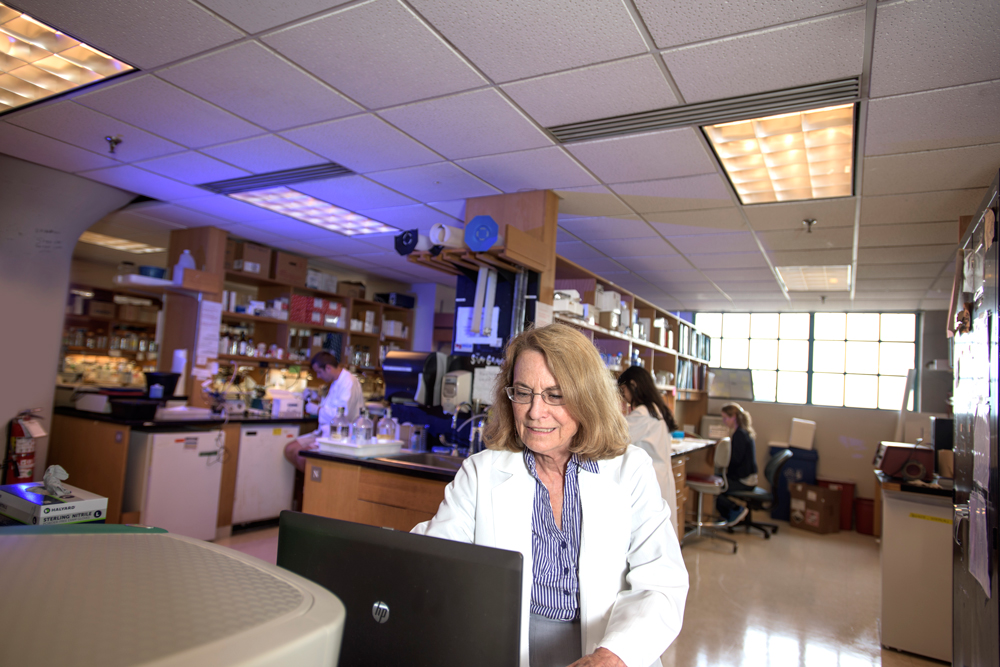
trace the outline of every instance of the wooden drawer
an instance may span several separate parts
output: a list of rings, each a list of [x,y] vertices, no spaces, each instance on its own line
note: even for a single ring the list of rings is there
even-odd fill
[[[446,482],[393,474],[361,467],[358,488],[358,500],[434,514],[443,500]]]

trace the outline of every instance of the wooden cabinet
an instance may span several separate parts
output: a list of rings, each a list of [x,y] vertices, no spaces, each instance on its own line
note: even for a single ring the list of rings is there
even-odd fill
[[[325,459],[307,458],[303,495],[303,512],[344,520],[407,531],[419,523],[433,517],[444,497],[445,482],[398,474]]]

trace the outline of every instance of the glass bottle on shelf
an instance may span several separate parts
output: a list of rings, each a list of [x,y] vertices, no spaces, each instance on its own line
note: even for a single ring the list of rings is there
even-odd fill
[[[345,408],[341,406],[337,408],[337,417],[331,422],[330,437],[336,440],[346,440],[350,437],[351,431],[351,422],[345,417]]]
[[[387,406],[383,417],[378,421],[377,430],[377,441],[384,442],[392,441],[397,439],[397,430],[398,426],[396,422],[392,417],[391,407]]]
[[[373,425],[371,421],[367,416],[367,410],[362,409],[358,418],[352,426],[350,438],[351,442],[360,445],[366,445],[370,443],[372,438]]]
[[[237,346],[237,350],[236,354],[241,356],[245,356],[247,351],[248,344],[246,335],[246,331],[241,331],[239,340]]]

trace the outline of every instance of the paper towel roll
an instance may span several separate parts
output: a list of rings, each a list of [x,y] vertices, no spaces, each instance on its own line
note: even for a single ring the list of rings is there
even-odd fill
[[[437,223],[431,226],[429,234],[430,242],[434,245],[439,245],[451,248],[460,248],[465,247],[464,236],[464,230],[456,227],[452,227]]]
[[[171,372],[180,374],[173,396],[184,396],[186,393],[186,376],[188,356],[188,351],[185,349],[176,349],[173,353]]]

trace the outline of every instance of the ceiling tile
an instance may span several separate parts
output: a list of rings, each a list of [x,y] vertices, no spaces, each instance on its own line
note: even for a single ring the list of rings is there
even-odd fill
[[[739,210],[735,207],[687,211],[664,212],[644,214],[645,219],[649,220],[662,234],[686,234],[699,233],[689,228],[708,228],[726,230],[735,230],[745,228],[745,222]]]
[[[458,226],[458,220],[437,210],[421,204],[413,205],[363,210],[359,212],[373,219],[395,227],[401,230],[418,229],[428,231],[432,225],[438,223],[453,226]]]
[[[227,228],[227,232],[231,235],[240,238],[271,246],[276,246],[284,242],[283,237],[252,227],[237,224]]]
[[[620,199],[604,186],[585,186],[576,188],[562,188],[555,193],[560,197],[559,210],[559,215],[604,216],[631,214],[630,210]]]
[[[576,262],[582,259],[588,259],[603,258],[605,256],[586,243],[576,241],[557,243],[556,250],[557,256]]]
[[[257,42],[246,42],[230,48],[162,70],[157,75],[183,89],[270,130],[280,130],[342,117],[361,111],[360,107],[298,67],[281,58]],[[239,3],[243,7],[274,7],[268,3]]]
[[[764,282],[769,281],[773,284],[776,284],[776,279],[770,268],[764,267],[759,267],[755,268],[708,269],[703,270],[706,276],[716,282],[723,283],[730,283],[738,281],[753,281]]]
[[[366,243],[384,252],[387,251],[391,251],[395,256],[395,234],[380,234],[368,236],[365,240]]]
[[[483,79],[404,5],[396,0],[371,0],[289,28],[267,36],[261,40],[353,99],[370,108],[380,108],[467,90],[484,84]]]
[[[0,143],[5,154],[63,171],[72,172],[114,166],[118,164],[115,160],[98,154],[5,122],[0,122]]]
[[[441,161],[440,157],[376,116],[364,115],[281,132],[281,136],[305,148],[358,172],[365,172],[431,163]]]
[[[769,253],[774,266],[795,266],[844,265],[852,263],[852,250],[848,248],[838,249],[800,250],[786,251],[777,251]]]
[[[500,193],[495,189],[451,163],[436,164],[367,174],[370,178],[420,201],[431,201],[484,196]]]
[[[904,153],[981,144],[1000,143],[1000,115],[996,111],[1000,106],[1000,81],[983,83],[872,100],[869,104],[865,150],[866,156]]]
[[[438,29],[453,44],[493,80],[503,82],[620,58],[645,52],[646,46],[623,2],[589,3],[584,12],[575,0],[501,0],[497,2],[475,4],[457,9],[455,5],[431,0],[410,0],[414,7]]]
[[[204,5],[251,34],[275,27],[345,3],[350,0],[284,0],[280,3],[248,2],[241,0],[198,0]]]
[[[368,270],[379,267],[382,259],[386,253],[365,253],[354,255],[343,255],[335,256],[334,262],[338,264],[364,270]]]
[[[766,295],[781,295],[781,288],[773,276],[768,280],[753,281],[749,280],[738,280],[730,282],[722,282],[716,281],[717,286],[735,299],[737,295],[750,294],[757,298]]]
[[[310,241],[315,238],[325,238],[336,233],[326,229],[282,215],[272,219],[262,220],[251,220],[241,223],[245,226],[253,228],[288,239],[299,241]]]
[[[450,159],[476,157],[552,145],[552,140],[544,134],[494,89],[486,89],[394,108],[379,112],[383,118],[417,140]]]
[[[737,233],[705,235],[675,236],[668,239],[681,253],[701,254],[712,252],[737,252],[753,248],[755,244],[751,236],[747,231]]]
[[[950,273],[942,262],[933,262],[931,263],[881,265],[883,264],[866,264],[858,266],[857,275],[859,279],[898,278],[935,278],[941,275],[946,275],[950,285],[953,278],[954,268],[953,265]]]
[[[595,258],[591,259],[586,259],[574,260],[580,266],[601,276],[605,276],[610,280],[614,281],[617,272],[627,271],[627,267],[609,258]]]
[[[665,272],[675,272],[691,268],[690,263],[682,256],[671,251],[662,255],[638,256],[618,259],[624,265],[633,272],[642,273],[645,277],[648,272],[660,273]]]
[[[715,173],[715,168],[693,128],[681,128],[650,133],[569,144],[565,147],[575,155],[605,183],[619,183],[702,174]]]
[[[545,127],[609,117],[674,106],[678,101],[652,55],[643,56],[576,69],[509,84],[502,86],[503,90],[536,121]]]
[[[703,270],[718,269],[768,267],[764,256],[757,250],[745,252],[733,253],[691,254],[686,255],[697,267]]]
[[[205,192],[203,190],[127,165],[82,172],[78,175],[132,192],[161,200],[172,200],[199,196]]]
[[[43,105],[5,116],[7,122],[97,153],[108,154],[107,136],[121,136],[124,140],[117,148],[113,159],[117,162],[129,162],[183,151],[184,147],[148,133],[133,126],[69,101],[64,101],[51,104]]]
[[[855,219],[856,199],[851,197],[833,199],[744,206],[743,209],[755,231],[796,230],[803,228],[803,220],[812,219],[818,221],[814,231],[821,228],[838,227],[853,227]]]
[[[358,237],[351,238],[331,232],[309,239],[308,245],[314,246],[313,255],[328,257],[346,255],[353,255],[363,253],[383,252],[382,250],[368,242],[370,239]]]
[[[937,2],[931,0],[880,2],[877,9],[870,93],[873,98],[995,79],[1000,71],[1000,50],[996,43],[996,28],[1000,23],[1000,4],[992,0],[963,0],[959,2]]]
[[[412,199],[382,186],[364,177],[353,175],[294,184],[295,189],[341,207],[357,212],[368,209],[402,206],[415,203]]]
[[[605,239],[595,246],[609,256],[615,258],[656,255],[669,255],[673,252],[664,240],[657,236],[656,237],[623,239]]]
[[[959,239],[959,226],[957,218],[954,222],[945,222],[914,224],[872,225],[862,226],[860,230],[859,247],[884,247],[945,244],[953,243],[957,246]]]
[[[457,200],[434,202],[427,202],[427,205],[432,207],[460,220],[465,220],[465,212],[466,202],[463,198]]]
[[[728,187],[722,177],[716,173],[679,178],[618,184],[611,186],[612,190],[622,195],[624,200],[639,213],[651,213],[725,207],[733,204]]]
[[[646,238],[653,236],[655,233],[646,222],[640,220],[604,217],[594,217],[590,218],[576,218],[559,222],[561,227],[580,239],[587,241],[594,241],[604,239]]]
[[[137,126],[145,130],[192,148],[206,146],[263,133],[261,129],[153,76],[139,76],[115,85],[82,95],[75,100],[80,104]],[[123,137],[128,141],[128,134]]]
[[[321,164],[326,163],[325,159],[290,142],[274,135],[270,134],[225,144],[203,148],[201,152],[256,174]]]
[[[663,52],[663,58],[686,102],[693,103],[763,92],[855,76],[861,74],[865,23],[865,10],[857,10],[828,17],[697,44]]]
[[[129,3],[125,6],[113,1],[80,3],[61,0],[24,0],[16,4],[24,11],[43,21],[120,59],[144,69],[148,69],[184,58],[240,38],[241,33],[195,3],[187,0],[158,0],[154,2]]]
[[[656,285],[665,286],[699,283],[707,283],[705,275],[695,269],[687,268],[682,269],[670,270],[654,269],[656,270],[641,270],[636,272],[649,281]],[[690,265],[684,263],[685,268]]]
[[[932,284],[932,279],[887,279],[867,280],[859,278],[856,283],[856,292],[863,292],[925,292],[931,288]]]
[[[793,0],[772,0],[766,3],[733,3],[726,0],[705,0],[690,3],[666,2],[655,0],[636,0],[637,6],[658,47],[663,48],[739,33],[838,11],[864,4],[864,0],[818,0],[804,4]]]
[[[958,247],[957,242],[943,245],[911,246],[902,252],[896,249],[874,248],[858,248],[858,264],[911,264],[917,262],[950,262],[955,256],[955,251]]]
[[[157,220],[182,225],[186,227],[202,227],[207,226],[226,227],[230,225],[230,221],[188,209],[172,204],[147,202],[132,206],[128,208],[140,215]]]
[[[911,193],[925,191],[986,187],[990,184],[1000,164],[1000,143],[986,145],[894,155],[868,157],[864,159],[863,191],[866,196],[875,195]]]
[[[248,172],[202,154],[192,151],[135,163],[134,166],[183,182],[191,184],[199,184],[248,176]]]
[[[865,197],[862,201],[861,218],[862,229],[866,225],[893,224],[919,222],[938,222],[956,220],[963,215],[972,215],[985,193],[985,187],[965,190],[950,190],[946,191]]]
[[[551,147],[457,161],[460,166],[505,192],[511,193],[526,190],[539,190],[596,185],[597,181],[568,156],[559,147]]]
[[[789,250],[809,250],[833,248],[853,248],[853,227],[816,227],[809,233],[800,223],[800,228],[795,230],[758,232],[758,236],[765,248],[770,251]]]
[[[560,227],[557,227],[557,244],[561,243],[576,242],[580,240],[577,237]]]

